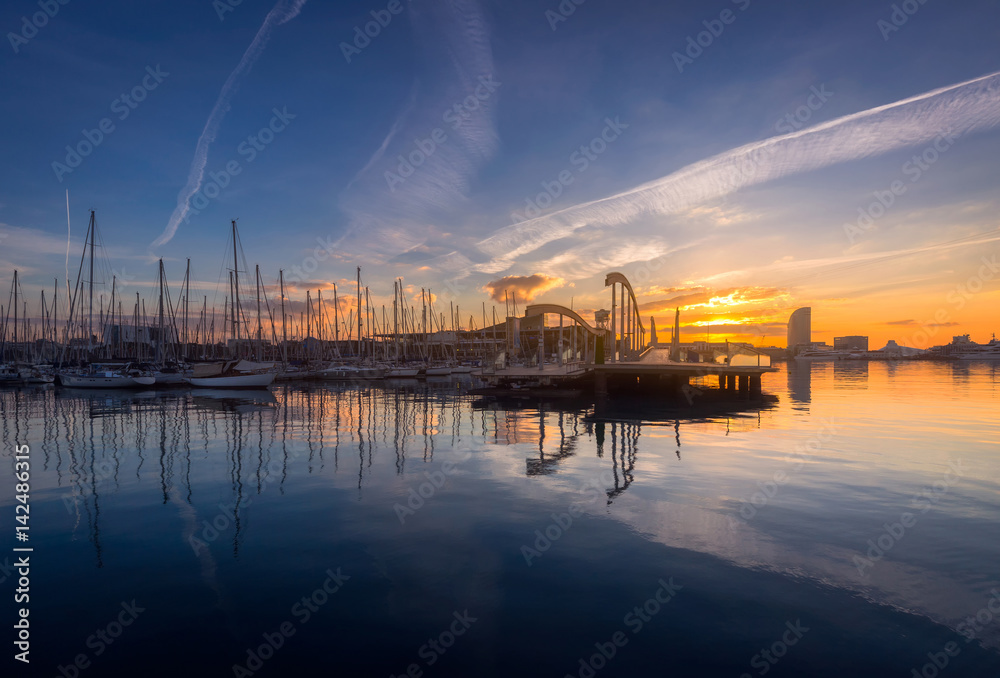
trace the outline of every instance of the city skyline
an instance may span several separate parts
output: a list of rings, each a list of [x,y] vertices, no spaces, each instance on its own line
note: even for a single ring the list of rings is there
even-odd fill
[[[6,286],[17,268],[32,311],[42,288],[72,285],[89,208],[96,209],[111,275],[133,292],[153,293],[159,256],[176,290],[191,258],[192,297],[222,305],[229,219],[238,218],[249,265],[258,264],[272,296],[282,269],[292,302],[337,283],[349,311],[357,265],[376,305],[391,303],[393,279],[402,278],[415,305],[424,287],[478,318],[482,303],[501,305],[505,290],[520,300],[571,304],[584,313],[609,306],[602,276],[620,270],[634,283],[643,315],[668,328],[680,306],[685,340],[706,337],[781,346],[788,317],[796,307],[814,307],[813,340],[831,343],[836,335],[866,335],[877,348],[889,340],[924,349],[965,333],[984,343],[996,331],[1000,242],[995,185],[1000,144],[1000,67],[988,29],[998,10],[992,3],[926,4],[909,14],[860,2],[788,12],[745,0],[710,7],[691,2],[668,8],[644,1],[615,6],[464,3],[426,8],[402,2],[325,4],[283,0],[275,3],[178,3],[167,13],[145,13],[122,3],[84,12],[67,3],[37,27],[34,3],[13,4],[0,17],[8,38],[3,84],[18,95],[4,102],[7,159],[0,177],[0,273]]]

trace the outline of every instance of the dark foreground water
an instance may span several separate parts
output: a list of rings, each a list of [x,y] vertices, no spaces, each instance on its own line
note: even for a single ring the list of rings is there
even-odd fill
[[[813,364],[765,376],[765,390],[780,397],[771,408],[726,414],[674,413],[655,405],[625,407],[597,421],[586,407],[486,402],[465,394],[468,385],[449,381],[396,387],[308,386],[239,393],[197,391],[97,392],[46,389],[0,391],[3,467],[0,477],[0,550],[5,676],[581,676],[991,676],[1000,675],[1000,368],[986,364]],[[15,445],[30,446],[30,520],[15,520]],[[13,659],[20,608],[29,609],[30,667]],[[30,555],[28,600],[14,603],[19,575],[9,566]],[[14,539],[20,523],[28,522],[29,542]]]

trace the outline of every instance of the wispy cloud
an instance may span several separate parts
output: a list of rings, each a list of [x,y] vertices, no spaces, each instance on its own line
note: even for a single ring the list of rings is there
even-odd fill
[[[279,0],[267,16],[238,65],[231,73],[224,84],[197,143],[187,182],[179,194],[177,204],[163,233],[150,246],[154,248],[167,244],[174,236],[180,224],[186,217],[190,209],[190,200],[201,187],[210,146],[215,140],[222,122],[231,107],[231,99],[238,90],[241,83],[263,51],[274,28],[296,17],[307,0]]]
[[[500,96],[495,78],[488,22],[478,0],[454,0],[442,3],[410,3],[409,13],[417,46],[420,78],[377,150],[344,190],[339,205],[348,218],[348,227],[336,247],[373,260],[386,260],[418,247],[434,238],[436,231],[431,225],[463,203],[481,167],[495,154],[499,144],[494,112]],[[415,159],[412,169],[400,167],[403,160]],[[482,86],[484,77],[491,87]]]
[[[745,188],[790,175],[883,154],[898,149],[929,142],[945,132],[956,137],[1000,126],[1000,71],[787,134],[748,144],[685,167],[666,176],[613,196],[577,205],[500,230],[477,244],[478,253],[470,253],[469,258],[482,260],[484,253],[490,260],[469,266],[465,273],[480,272],[494,274],[507,270],[519,258],[555,240],[567,237],[584,226],[619,226],[650,215],[673,215]]]
[[[980,233],[950,241],[880,252],[855,254],[800,260],[780,261],[766,266],[729,271],[703,277],[697,281],[701,284],[723,284],[724,281],[735,278],[758,278],[765,273],[795,274],[793,278],[782,281],[778,284],[790,284],[805,276],[814,277],[820,273],[825,276],[851,272],[858,268],[885,263],[899,258],[928,253],[936,254],[950,250],[982,245],[1000,241],[1000,231],[990,233]]]

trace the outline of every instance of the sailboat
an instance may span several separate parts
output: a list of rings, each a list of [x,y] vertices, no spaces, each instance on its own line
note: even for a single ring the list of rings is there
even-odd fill
[[[271,385],[278,374],[275,363],[237,359],[220,362],[195,364],[192,370],[191,376],[183,376],[184,381],[195,387],[202,388],[259,388]],[[231,279],[232,283],[232,326],[237,356],[240,350],[241,332],[240,328],[241,312],[239,285],[239,254],[240,242],[235,219],[231,221],[234,261]],[[258,293],[258,315],[259,313],[259,291]]]
[[[265,387],[273,383],[277,373],[274,367],[274,363],[261,363],[244,360],[232,360],[219,363],[212,363],[196,364],[193,368],[191,375],[183,377],[184,381],[195,387],[206,388],[258,388]]]
[[[112,363],[95,363],[83,369],[72,372],[59,372],[60,383],[64,386],[78,388],[133,388],[141,386],[151,386],[157,381],[149,370],[142,370],[134,367],[130,364]]]
[[[128,363],[105,362],[92,364],[73,370],[64,370],[57,373],[59,381],[64,386],[80,388],[132,388],[151,385],[156,382],[151,372]],[[89,249],[89,285],[87,315],[87,343],[86,347],[88,360],[92,350],[93,324],[94,251],[97,239],[96,212],[92,209],[77,278],[70,306],[70,313],[67,323],[66,341],[63,347],[63,355],[70,344],[70,332],[72,328],[77,296],[83,284],[83,264]],[[80,313],[84,312],[81,304]]]

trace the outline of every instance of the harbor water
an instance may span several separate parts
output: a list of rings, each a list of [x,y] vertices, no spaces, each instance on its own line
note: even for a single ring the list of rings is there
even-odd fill
[[[554,676],[1000,676],[1000,363],[839,361],[781,365],[762,384],[777,400],[742,409],[702,411],[645,400],[618,402],[598,419],[587,402],[477,398],[467,377],[390,382],[281,384],[257,391],[166,390],[90,391],[48,387],[0,389],[4,467],[0,489],[4,627],[11,629],[21,607],[30,608],[30,661],[34,676]],[[17,462],[30,457],[30,521],[15,521]],[[17,559],[30,556],[30,601],[14,604]],[[28,540],[16,541],[15,528],[26,523]]]

